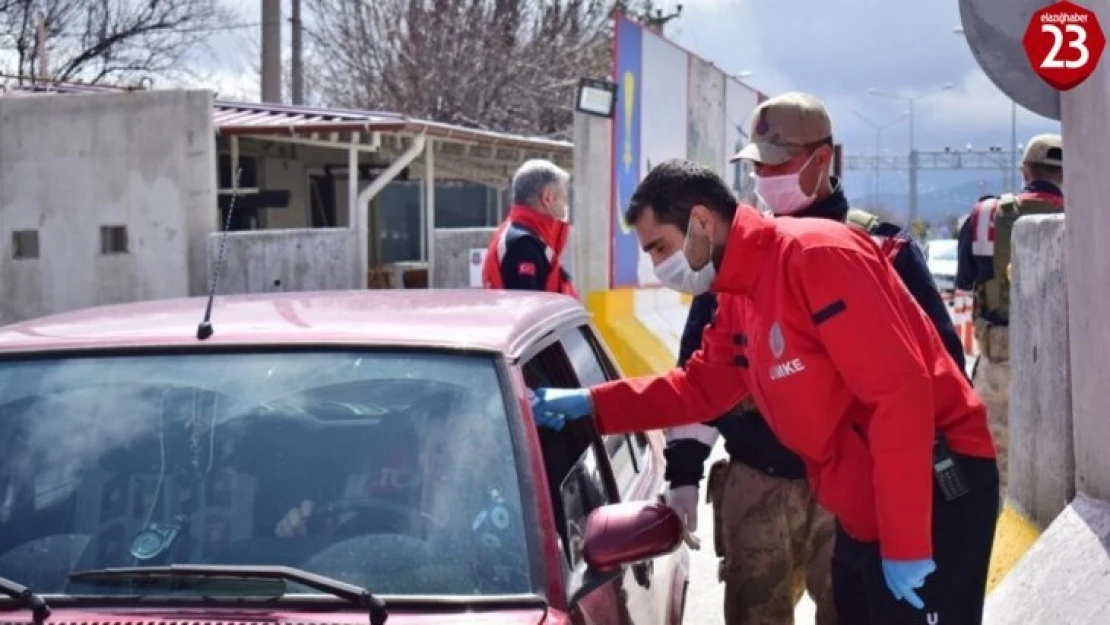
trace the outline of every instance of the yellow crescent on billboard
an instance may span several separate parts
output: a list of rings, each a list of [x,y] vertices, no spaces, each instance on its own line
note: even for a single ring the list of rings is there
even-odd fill
[[[623,119],[624,125],[624,140],[622,162],[626,172],[633,167],[633,140],[632,136],[636,77],[633,71],[625,71],[623,75],[623,97],[624,113]],[[622,232],[626,234],[631,233],[632,229],[623,219],[619,219],[619,224]],[[618,209],[623,211],[623,206]]]

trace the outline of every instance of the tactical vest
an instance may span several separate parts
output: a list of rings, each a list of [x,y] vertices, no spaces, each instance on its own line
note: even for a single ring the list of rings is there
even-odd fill
[[[883,223],[879,217],[860,209],[849,208],[845,221],[849,225],[861,229],[872,237],[889,260],[894,261],[905,242],[903,238],[892,236],[880,236],[878,232]]]
[[[970,216],[973,256],[990,258],[993,276],[988,280],[976,280],[973,314],[976,319],[986,318],[995,323],[1008,323],[1010,299],[1010,265],[1012,257],[1012,244],[1011,237],[1014,225],[1018,218],[1027,215],[1059,213],[1062,209],[1062,200],[1057,196],[1041,193],[1023,193],[1017,196],[1010,194],[985,199],[976,204]]]

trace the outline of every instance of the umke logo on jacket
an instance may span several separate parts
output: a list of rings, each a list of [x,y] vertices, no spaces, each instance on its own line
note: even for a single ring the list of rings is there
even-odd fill
[[[805,370],[805,365],[800,359],[796,358],[772,365],[769,371],[769,376],[771,380],[779,380],[795,374]],[[785,340],[779,322],[774,322],[771,327],[769,334],[769,347],[775,359],[781,358],[785,351]]]

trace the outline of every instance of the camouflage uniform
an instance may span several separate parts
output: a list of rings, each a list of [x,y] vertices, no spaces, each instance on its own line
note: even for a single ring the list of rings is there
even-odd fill
[[[818,505],[806,481],[774,477],[740,462],[721,460],[714,464],[709,475],[707,494],[713,505],[715,543],[722,558],[718,576],[725,584],[724,612],[726,625],[793,625],[795,607],[807,588],[817,607],[816,625],[836,625],[831,578],[831,559],[834,540],[834,517]]]
[[[1015,222],[1023,215],[1059,213],[1063,207],[1062,193],[1054,183],[1032,180],[1018,195],[984,196],[978,201],[960,227],[956,287],[975,292],[974,318],[975,336],[981,353],[972,377],[974,389],[987,407],[990,426],[996,449],[1000,479],[1000,496],[1005,499],[1008,482],[1008,428],[1010,379],[1009,335],[1012,244],[1011,237]],[[1022,164],[1056,167],[1062,167],[1062,145],[1059,135],[1038,135],[1030,140],[1023,156]]]
[[[990,428],[995,445],[1000,478],[999,494],[1005,497],[1008,473],[1008,424],[1009,402],[1010,366],[1008,354],[1008,326],[991,326],[981,320],[975,322],[975,333],[980,349],[980,357],[975,367],[972,386],[987,408]]]

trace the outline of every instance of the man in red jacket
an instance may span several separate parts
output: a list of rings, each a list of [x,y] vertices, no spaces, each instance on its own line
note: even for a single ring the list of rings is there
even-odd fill
[[[552,162],[540,159],[534,159],[524,162],[514,175],[512,182],[512,207],[507,218],[494,233],[488,247],[482,274],[484,288],[496,289],[545,291],[577,297],[571,277],[561,264],[561,257],[569,232],[567,220],[569,187],[569,175]]]
[[[624,217],[635,227],[643,249],[664,258],[682,248],[692,272],[713,264],[718,307],[713,323],[704,330],[702,348],[681,368],[662,375],[614,381],[587,389],[538,389],[532,411],[540,426],[561,428],[565,420],[593,415],[599,430],[607,433],[654,429],[703,422],[722,414],[750,394],[779,440],[801,457],[817,500],[838,518],[832,577],[839,622],[854,625],[901,623],[980,623],[998,504],[998,472],[984,407],[944,348],[943,341],[870,236],[833,220],[766,218],[751,207],[739,206],[723,181],[709,169],[687,161],[669,161],[654,168],[636,190]],[[690,215],[685,241],[673,226],[675,214]]]

